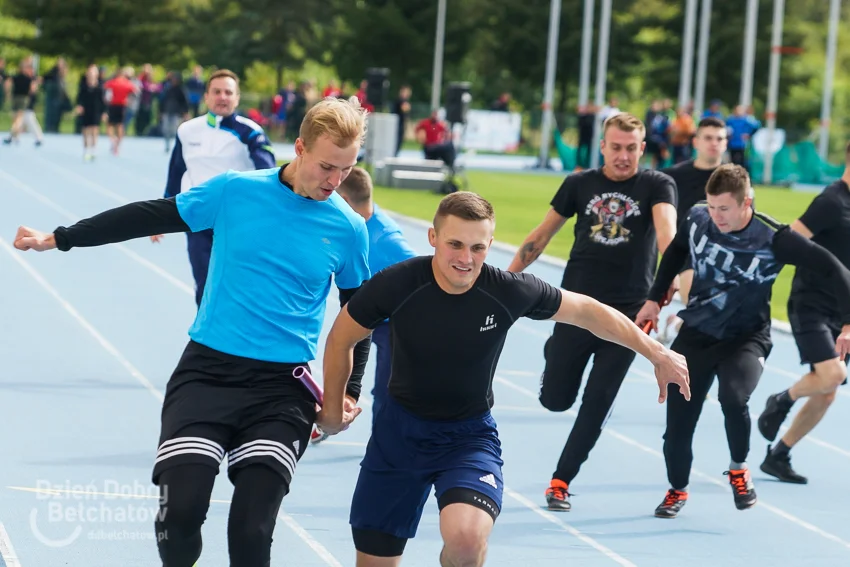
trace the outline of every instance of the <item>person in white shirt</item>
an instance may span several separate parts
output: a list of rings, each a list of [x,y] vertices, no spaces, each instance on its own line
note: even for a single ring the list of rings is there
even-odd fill
[[[243,171],[266,169],[277,167],[272,147],[262,127],[255,122],[236,113],[240,98],[238,77],[230,70],[218,70],[210,76],[204,96],[208,113],[182,123],[178,128],[176,141],[172,152],[165,192],[165,198],[173,197],[230,170]],[[213,239],[212,229],[187,234],[188,253],[196,285],[195,304],[200,305],[206,281]],[[152,242],[159,242],[164,235],[151,236]]]

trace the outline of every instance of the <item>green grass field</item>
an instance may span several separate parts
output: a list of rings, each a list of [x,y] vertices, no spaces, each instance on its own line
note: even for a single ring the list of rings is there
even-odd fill
[[[493,204],[497,215],[496,239],[509,244],[520,245],[529,232],[541,221],[562,180],[559,176],[512,173],[473,172],[467,174],[470,184],[469,189],[483,196]],[[383,208],[423,220],[431,220],[441,196],[430,192],[375,187],[375,200]],[[814,198],[815,193],[797,192],[782,188],[758,187],[756,195],[759,210],[783,222],[789,223],[797,218]],[[772,303],[772,316],[787,322],[786,306],[794,267],[785,267],[774,287]],[[571,219],[545,250],[546,254],[566,259],[573,243],[574,219]]]

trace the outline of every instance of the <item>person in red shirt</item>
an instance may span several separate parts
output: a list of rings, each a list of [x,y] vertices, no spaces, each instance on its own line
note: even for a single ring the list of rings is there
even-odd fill
[[[113,154],[118,155],[120,143],[124,135],[124,119],[128,99],[131,94],[138,94],[138,90],[135,84],[128,79],[132,72],[132,68],[124,68],[118,72],[114,78],[106,82],[103,87],[106,96],[108,121],[107,132],[111,141]]]
[[[417,139],[423,145],[423,149],[426,159],[440,160],[444,161],[449,168],[453,168],[454,163],[456,156],[456,152],[451,137],[451,133],[445,122],[441,121],[438,116],[438,112],[435,108],[432,112],[430,117],[422,120],[417,125],[415,131]]]

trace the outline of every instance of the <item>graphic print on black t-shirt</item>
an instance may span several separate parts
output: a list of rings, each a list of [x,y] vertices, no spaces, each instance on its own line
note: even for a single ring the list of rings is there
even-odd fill
[[[585,215],[596,217],[598,222],[590,227],[590,238],[595,242],[610,246],[614,246],[628,242],[631,236],[631,231],[623,225],[625,221],[629,217],[641,215],[640,207],[632,198],[624,194],[616,193],[606,193],[594,197],[586,206]]]
[[[839,180],[826,187],[813,201],[799,219],[813,234],[812,241],[822,246],[832,253],[844,266],[850,269],[850,189],[844,181]],[[838,302],[832,289],[823,283],[823,278],[805,268],[797,268],[793,279],[791,295],[796,308],[816,310],[823,313],[834,313]]]
[[[485,264],[474,286],[464,294],[448,294],[435,281],[430,257],[417,257],[394,265],[380,272],[362,286],[346,305],[353,320],[365,328],[374,328],[384,320],[389,319],[392,354],[389,393],[395,401],[412,413],[424,419],[445,420],[461,420],[484,415],[493,404],[492,380],[509,328],[521,317],[543,320],[551,318],[561,306],[561,291],[530,274],[510,273]]]
[[[657,247],[652,208],[659,203],[676,204],[675,185],[672,178],[658,171],[642,170],[626,181],[614,181],[606,177],[599,168],[568,175],[551,202],[553,209],[565,218],[577,216],[574,233],[575,239],[561,285],[565,289],[590,296],[609,305],[625,305],[644,301],[653,279],[657,262]]]

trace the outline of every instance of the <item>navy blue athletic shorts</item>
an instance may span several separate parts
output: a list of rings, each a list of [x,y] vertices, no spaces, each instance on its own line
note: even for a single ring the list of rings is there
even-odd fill
[[[350,523],[354,530],[372,530],[406,539],[414,538],[427,499],[433,485],[440,508],[452,502],[440,501],[446,492],[461,488],[473,495],[467,502],[483,509],[496,518],[501,508],[503,488],[501,448],[495,421],[490,414],[463,421],[434,421],[424,420],[407,411],[388,395],[379,409],[361,467],[351,506]]]

